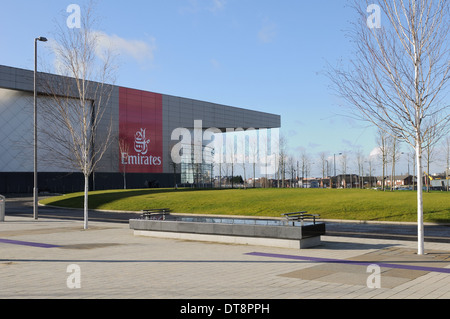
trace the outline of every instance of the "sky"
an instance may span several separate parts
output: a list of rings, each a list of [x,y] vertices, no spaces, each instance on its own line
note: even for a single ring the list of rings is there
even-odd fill
[[[329,155],[347,153],[353,170],[357,172],[354,156],[359,147],[367,157],[377,147],[374,127],[351,118],[329,87],[331,83],[324,73],[328,63],[332,65],[351,54],[352,48],[346,33],[356,15],[346,0],[285,0],[281,1],[265,0],[136,0],[122,1],[96,1],[95,14],[98,18],[98,31],[111,40],[120,55],[116,85],[137,89],[206,101],[281,115],[282,124],[281,133],[287,140],[289,153],[298,158],[303,150],[311,157],[314,163],[312,174],[320,175],[318,154],[326,151]],[[83,7],[86,1],[39,0],[0,1],[0,64],[32,70],[34,66],[34,38],[41,36],[54,39],[56,23],[63,24],[70,15],[67,11],[68,5],[77,4]],[[40,60],[51,59],[49,43],[39,43]],[[407,161],[403,155],[396,172],[407,173]],[[410,153],[410,148],[403,146],[404,152]]]

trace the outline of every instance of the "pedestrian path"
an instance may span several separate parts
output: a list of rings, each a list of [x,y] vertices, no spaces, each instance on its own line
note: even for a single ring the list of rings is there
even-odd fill
[[[415,255],[415,242],[405,241],[322,236],[322,246],[301,250],[257,246],[224,244],[143,237],[134,236],[127,224],[119,224],[91,222],[89,230],[83,230],[83,223],[79,221],[40,219],[7,216],[6,222],[0,224],[0,298],[54,298],[173,299],[284,299],[302,298],[323,299],[415,298],[450,299],[450,243],[426,243],[426,256]]]

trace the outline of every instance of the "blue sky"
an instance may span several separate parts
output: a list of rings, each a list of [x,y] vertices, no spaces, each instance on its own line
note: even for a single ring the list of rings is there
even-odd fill
[[[95,12],[99,19],[99,30],[114,39],[120,54],[120,67],[117,74],[116,85],[213,102],[278,114],[282,116],[282,133],[287,139],[290,153],[298,157],[303,149],[314,159],[321,150],[332,153],[347,152],[351,162],[357,147],[361,147],[367,157],[376,146],[375,129],[347,117],[338,100],[329,89],[329,81],[323,73],[327,63],[333,64],[351,54],[351,46],[343,31],[350,27],[354,13],[345,0],[320,0],[316,1],[296,0],[272,1],[266,0],[150,0],[108,1],[98,1]],[[0,15],[0,33],[2,41],[0,53],[0,64],[33,70],[34,64],[33,38],[44,35],[51,40],[55,29],[55,21],[63,23],[70,14],[65,12],[69,4],[81,4],[85,1],[27,0],[2,1]],[[48,44],[40,44],[41,58],[45,60],[49,55]],[[404,145],[404,151],[411,151]],[[317,167],[313,172],[320,172]]]

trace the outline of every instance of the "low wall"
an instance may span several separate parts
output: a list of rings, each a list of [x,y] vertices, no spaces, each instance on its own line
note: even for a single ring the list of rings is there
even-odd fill
[[[306,223],[302,226],[290,226],[279,220],[258,220],[253,223],[250,219],[201,218],[184,217],[169,217],[165,220],[156,220],[136,219],[130,220],[130,229],[134,229],[134,234],[138,236],[144,236],[190,240],[207,241],[226,243],[258,245],[303,249],[320,245],[320,236],[325,234],[325,223],[320,223],[310,224]]]

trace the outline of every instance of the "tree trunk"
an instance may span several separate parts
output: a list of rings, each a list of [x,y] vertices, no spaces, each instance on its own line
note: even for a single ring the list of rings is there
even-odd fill
[[[386,160],[385,158],[386,156],[383,152],[382,166],[383,164],[382,173],[382,190],[385,191],[385,177],[386,179],[385,174],[386,164]]]
[[[85,178],[84,197],[84,229],[87,230],[88,228],[88,200],[89,182],[89,177],[86,173]]]
[[[418,255],[424,255],[424,237],[423,216],[423,179],[422,174],[423,176],[422,167],[422,149],[420,141],[420,137],[418,137],[416,142],[416,146],[417,180],[417,202],[418,224]]]
[[[421,122],[423,118],[420,113],[423,111],[423,101],[420,89],[421,62],[421,58],[419,54],[419,41],[417,32],[413,32],[412,46],[414,51],[414,76],[415,84],[414,82],[415,96],[415,135],[416,160],[417,162],[417,200],[418,222],[418,255],[424,255],[424,237],[423,214],[423,179],[422,156],[422,149]],[[413,17],[416,17],[416,2],[413,0],[412,9]],[[412,18],[412,30],[417,31],[414,27],[416,21]]]

